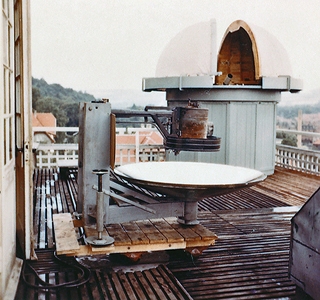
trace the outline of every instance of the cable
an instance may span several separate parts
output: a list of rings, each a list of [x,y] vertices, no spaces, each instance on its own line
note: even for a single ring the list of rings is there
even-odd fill
[[[65,288],[70,288],[77,287],[81,286],[85,284],[89,281],[91,274],[91,273],[90,269],[81,264],[75,259],[76,264],[72,264],[65,261],[60,258],[56,255],[56,252],[54,252],[54,256],[58,261],[60,263],[68,266],[69,267],[76,269],[80,271],[80,276],[78,279],[59,284],[51,284],[42,280],[39,275],[37,271],[26,261],[24,262],[22,272],[22,278],[25,284],[29,287],[36,289],[50,290],[54,289]],[[29,268],[30,268],[36,277],[37,280],[39,281],[40,285],[36,285],[29,282],[27,280],[25,276],[25,268],[27,264]]]

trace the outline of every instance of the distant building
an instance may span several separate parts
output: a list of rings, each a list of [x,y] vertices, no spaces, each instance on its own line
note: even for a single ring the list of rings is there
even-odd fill
[[[32,127],[56,127],[56,119],[52,113],[42,113],[34,112],[32,115]],[[56,132],[57,131],[42,131],[38,130],[40,131],[34,131],[34,143],[50,144],[55,142]]]
[[[320,150],[320,139],[317,140],[313,142],[313,146],[317,149]]]
[[[138,128],[137,131],[127,134],[122,132],[117,134],[116,139],[117,148],[116,153],[116,165],[123,164],[132,163],[136,162],[135,154],[137,146],[144,145],[163,145],[163,139],[160,133],[157,131],[152,130],[148,131],[145,130],[141,131]],[[152,157],[149,155],[153,147],[151,147],[144,150],[147,156],[152,160]],[[162,148],[162,153],[165,150]]]

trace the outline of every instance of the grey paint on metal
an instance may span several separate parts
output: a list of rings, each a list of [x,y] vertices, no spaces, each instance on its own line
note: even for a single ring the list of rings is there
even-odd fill
[[[195,101],[207,101],[212,102],[216,101],[219,102],[223,101],[242,102],[252,102],[250,101],[259,102],[280,102],[281,98],[281,92],[277,90],[261,90],[261,86],[222,86],[222,84],[219,88],[203,89],[187,89],[180,91],[177,89],[167,90],[166,95],[167,101],[186,101],[190,100]]]
[[[274,170],[276,105],[281,98],[281,94],[279,91],[267,90],[251,90],[247,88],[239,90],[233,89],[229,90],[223,89],[216,94],[217,90],[203,91],[205,90],[186,90],[182,91],[174,90],[167,91],[167,101],[169,107],[186,106],[189,99],[197,101],[200,107],[209,109],[208,121],[211,121],[214,125],[214,135],[221,138],[221,144],[220,151],[208,153],[181,151],[177,156],[169,150],[166,153],[166,159],[172,161],[194,161],[227,164],[257,169],[268,175],[273,174]]]
[[[80,103],[79,104],[79,141],[78,162],[78,189],[79,189],[77,205],[77,211],[80,215],[81,214],[83,209],[84,195],[81,191],[83,191],[83,183],[84,185],[83,176],[83,171],[82,167],[83,163],[83,150],[82,152],[83,146],[83,135],[84,115],[84,103],[82,102]]]
[[[255,146],[256,126],[255,128],[256,115],[255,104],[249,103],[232,103],[227,107],[229,107],[228,114],[228,120],[227,128],[228,132],[227,141],[228,146],[227,159],[227,164],[239,166],[245,166],[249,168],[255,168],[254,162],[255,158]]]
[[[223,89],[226,87],[218,85],[214,85],[215,81],[215,76],[203,75],[201,76],[179,76],[167,77],[145,78],[142,79],[142,87],[143,91],[162,90],[177,89],[181,90],[185,89],[202,88],[219,89]],[[302,90],[302,80],[294,78],[290,76],[280,76],[278,77],[262,77],[262,85],[242,86],[229,86],[229,88],[241,88],[245,89],[248,87],[251,89],[260,89],[284,91],[292,91],[294,92]]]
[[[302,80],[300,79],[293,78],[289,76],[280,76],[278,77],[262,77],[262,87],[263,89],[284,90],[282,89],[293,91],[291,92],[296,92],[302,90],[303,84]]]
[[[262,103],[256,106],[257,110],[256,132],[255,155],[255,163],[256,169],[258,169],[266,174],[272,174],[274,170],[275,164],[275,142],[276,136],[275,132],[276,128],[276,106],[272,103]]]
[[[165,203],[152,204],[148,204],[147,207],[156,211],[156,214],[150,213],[133,206],[124,206],[120,207],[116,205],[110,205],[109,210],[109,223],[114,224],[112,223],[126,222],[138,220],[142,220],[156,218],[160,218],[176,216],[184,216],[184,202],[163,202]]]
[[[320,292],[320,189],[318,189],[296,214],[292,219],[291,223],[292,227],[289,268],[290,278],[308,294],[315,299],[318,299]]]
[[[314,299],[319,299],[320,291],[320,254],[294,240],[293,240],[291,244],[291,252],[294,259],[294,263],[291,267],[290,279],[306,293]]]
[[[79,151],[79,200],[82,205],[82,211],[86,224],[90,223],[88,213],[90,209],[96,206],[97,193],[91,187],[98,182],[98,176],[92,173],[92,169],[105,169],[109,170],[110,166],[110,121],[111,107],[110,103],[82,103],[80,106],[80,111],[79,126],[80,130]],[[103,177],[103,188],[109,190],[110,181],[109,183],[108,173]],[[104,194],[104,211],[108,212],[107,206],[109,205],[109,197]],[[106,213],[104,217],[104,222],[108,224],[108,213]]]

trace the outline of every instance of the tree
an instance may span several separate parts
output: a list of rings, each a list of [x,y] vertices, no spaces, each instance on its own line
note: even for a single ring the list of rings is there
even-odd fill
[[[34,109],[39,112],[43,112],[46,113],[50,112],[54,115],[57,120],[57,125],[61,127],[67,126],[66,125],[68,121],[69,121],[69,119],[66,112],[63,108],[63,101],[60,100],[55,98],[49,97],[45,97],[47,98],[41,98],[36,101]]]
[[[41,98],[41,94],[39,89],[35,87],[32,87],[32,108],[35,109],[36,104],[39,99]]]
[[[292,135],[284,134],[284,137],[281,143],[283,145],[285,145],[297,147],[297,137],[294,135]]]
[[[68,121],[66,124],[67,127],[78,127],[79,125],[79,105],[75,103],[67,103],[62,105],[62,109],[66,112],[66,114],[68,117]]]

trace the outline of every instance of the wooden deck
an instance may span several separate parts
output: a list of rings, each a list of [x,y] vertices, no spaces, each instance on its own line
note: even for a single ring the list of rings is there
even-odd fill
[[[105,226],[104,236],[112,237],[114,241],[112,245],[96,247],[89,245],[82,245],[78,242],[76,234],[75,227],[84,227],[86,237],[97,236],[97,232],[94,226],[83,226],[82,222],[78,220],[73,221],[69,213],[53,214],[56,249],[57,255],[67,255],[78,256],[104,254],[121,253],[137,259],[144,253],[151,251],[182,249],[186,249],[190,252],[199,248],[206,248],[214,244],[217,237],[214,233],[200,224],[189,227],[179,224],[176,217],[134,221],[130,222],[111,224]]]
[[[138,264],[129,265],[122,258],[118,259],[112,255],[99,257],[95,259],[89,257],[80,259],[81,264],[90,262],[91,275],[88,281],[79,287],[51,291],[37,290],[29,287],[21,280],[16,299],[70,299],[70,294],[75,299],[192,299],[248,299],[296,299],[296,287],[288,278],[288,269],[290,233],[290,220],[297,210],[320,186],[320,177],[305,174],[277,168],[274,175],[270,176],[263,182],[254,187],[244,189],[224,196],[210,197],[202,201],[199,206],[199,218],[201,225],[217,234],[218,238],[215,245],[210,247],[196,260],[182,254],[181,250],[166,252],[152,253]],[[52,214],[72,213],[76,206],[77,185],[75,176],[70,176],[65,180],[59,180],[56,170],[43,170],[35,171],[34,182],[35,189],[34,198],[34,245],[40,260],[29,263],[40,273],[43,280],[55,284],[71,280],[81,275],[71,267],[58,263],[53,256],[55,236]],[[29,266],[23,271],[29,281],[38,284]],[[66,258],[75,264],[74,257]],[[78,238],[84,233],[80,229]],[[93,267],[93,260],[97,263]]]

